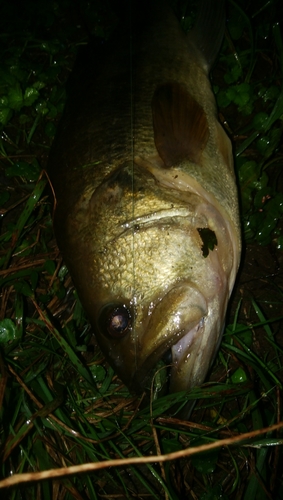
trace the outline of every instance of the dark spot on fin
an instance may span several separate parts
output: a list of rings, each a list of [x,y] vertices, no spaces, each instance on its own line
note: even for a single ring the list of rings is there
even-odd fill
[[[210,250],[212,251],[217,244],[218,244],[216,235],[214,231],[213,231],[209,228],[197,228],[197,232],[198,231],[203,243],[202,248],[201,247],[202,251],[204,257],[206,258],[208,255]]]
[[[159,154],[167,168],[177,164],[186,159],[199,164],[200,157],[209,137],[209,130],[206,116],[202,108],[195,99],[191,96],[186,87],[178,83],[173,82],[159,86],[155,92],[152,101],[152,108],[154,135],[155,144]]]

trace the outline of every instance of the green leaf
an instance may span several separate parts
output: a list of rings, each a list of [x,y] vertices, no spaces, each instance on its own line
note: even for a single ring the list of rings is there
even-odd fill
[[[227,495],[223,494],[222,490],[221,485],[214,485],[216,486],[212,487],[207,486],[207,492],[202,494],[200,497],[200,500],[229,500],[229,498]]]
[[[38,165],[36,164],[31,164],[24,161],[19,161],[17,162],[16,162],[11,166],[6,169],[5,173],[7,177],[12,177],[17,176],[24,177],[28,180],[30,181],[34,181],[38,179],[40,173],[40,169]]]
[[[266,124],[269,118],[268,114],[265,112],[258,112],[253,118],[252,124],[253,128],[254,128],[259,131],[264,131],[266,126]]]
[[[30,106],[36,101],[39,96],[39,93],[37,89],[33,87],[27,87],[24,94],[24,106]]]
[[[94,380],[96,383],[101,382],[105,379],[106,373],[106,371],[104,367],[100,365],[94,364],[90,366],[90,370]]]
[[[197,470],[201,473],[210,474],[214,472],[217,464],[219,454],[219,450],[211,450],[213,451],[199,453],[191,457],[192,463]],[[207,444],[207,441],[200,440],[191,442],[191,446],[196,446],[200,445]]]
[[[8,95],[9,106],[14,110],[20,110],[23,105],[23,95],[22,90],[19,83],[17,83],[9,90]]]
[[[33,292],[28,282],[24,280],[20,280],[22,281],[15,282],[14,285],[15,290],[20,293],[26,296],[27,297],[33,297]]]
[[[0,108],[0,123],[3,123],[1,124],[6,125],[12,117],[13,113],[10,107],[2,107],[4,108]]]
[[[54,261],[49,259],[47,260],[46,260],[44,264],[44,268],[50,276],[53,276],[56,270],[56,265]]]
[[[5,344],[16,339],[17,337],[17,332],[16,327],[14,323],[11,319],[5,319],[1,321],[0,322],[0,342],[1,344]]]
[[[244,369],[240,367],[232,374],[231,379],[231,381],[236,384],[245,382],[248,380]]]

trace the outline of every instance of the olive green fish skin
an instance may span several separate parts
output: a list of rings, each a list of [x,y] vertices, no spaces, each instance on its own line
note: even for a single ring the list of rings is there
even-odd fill
[[[148,383],[148,375],[169,348],[172,353],[170,391],[187,389],[203,382],[220,343],[228,300],[233,287],[240,257],[240,232],[237,195],[230,142],[217,119],[215,100],[208,77],[208,65],[202,52],[196,47],[197,31],[188,36],[183,33],[175,16],[166,3],[157,1],[133,34],[131,41],[127,32],[109,46],[108,53],[96,67],[90,60],[86,69],[79,69],[80,82],[71,93],[50,155],[48,171],[55,191],[57,203],[54,224],[57,241],[78,291],[80,299],[94,328],[102,350],[123,381],[133,390],[140,391]],[[115,307],[124,309],[128,327],[119,335],[112,337],[107,316]],[[205,257],[199,229],[209,228],[218,242]]]

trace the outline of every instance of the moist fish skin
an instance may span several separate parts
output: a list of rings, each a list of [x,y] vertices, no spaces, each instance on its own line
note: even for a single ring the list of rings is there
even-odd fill
[[[116,36],[101,51],[99,61],[91,51],[75,66],[66,107],[50,153],[48,171],[56,196],[54,227],[58,244],[103,352],[120,377],[131,390],[139,393],[148,385],[158,362],[171,350],[169,385],[170,392],[187,390],[203,382],[219,347],[225,322],[227,304],[233,288],[240,260],[241,242],[237,192],[230,141],[218,120],[215,100],[209,79],[209,72],[221,44],[225,23],[224,0],[205,0],[198,2],[199,10],[194,27],[186,36],[173,11],[166,1],[145,2],[135,21],[134,10]]]

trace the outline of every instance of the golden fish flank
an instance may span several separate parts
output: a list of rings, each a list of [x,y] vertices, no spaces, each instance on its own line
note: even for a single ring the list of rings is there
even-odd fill
[[[201,0],[196,25],[188,36],[183,33],[175,16],[165,1],[150,1],[151,8],[143,17],[139,12],[131,45],[129,41],[129,30],[124,27],[101,59],[98,68],[91,59],[91,50],[87,66],[78,63],[69,100],[50,155],[49,171],[57,197],[57,206],[54,223],[57,240],[103,351],[120,376],[130,388],[139,391],[146,385],[160,359],[171,352],[169,386],[170,391],[187,389],[203,382],[219,345],[224,325],[227,303],[233,287],[240,257],[240,235],[237,197],[230,142],[217,119],[215,104],[208,77],[209,69],[218,51],[224,28],[223,2],[219,0]]]

